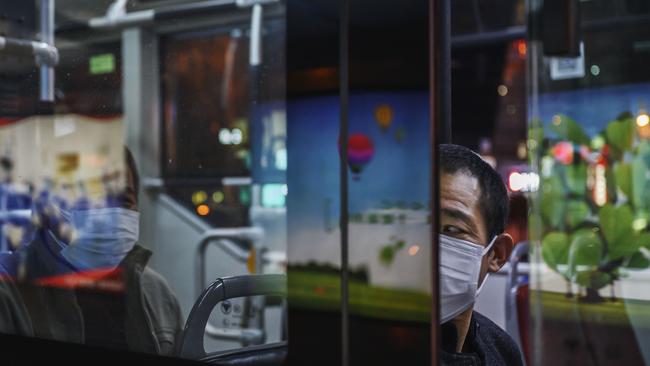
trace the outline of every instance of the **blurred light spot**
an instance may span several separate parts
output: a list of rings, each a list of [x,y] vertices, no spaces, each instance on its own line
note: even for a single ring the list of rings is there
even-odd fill
[[[243,134],[241,130],[237,128],[236,128],[231,131],[231,143],[235,145],[240,145],[243,140]]]
[[[210,212],[210,210],[208,206],[204,204],[200,205],[199,205],[196,210],[199,215],[201,216],[205,216],[209,214]]]
[[[262,206],[267,207],[284,207],[286,203],[287,185],[283,184],[266,184],[262,186],[262,195],[261,200]]]
[[[647,113],[643,113],[639,115],[638,115],[636,119],[636,122],[639,127],[643,127],[648,125],[650,122],[650,118]]]
[[[498,94],[503,97],[504,95],[505,97],[508,93],[508,89],[507,86],[503,85],[499,85],[497,89]]]
[[[517,49],[520,57],[523,58],[526,56],[527,50],[527,45],[525,41],[523,40],[519,40],[517,45]]]
[[[516,172],[512,172],[514,173],[511,173],[508,179],[510,189],[515,192],[520,191],[523,187],[523,179],[520,173]]]
[[[539,187],[539,175],[532,172],[526,173],[512,172],[508,178],[508,186],[512,192],[536,192]]]
[[[217,191],[212,194],[212,199],[215,203],[219,204],[219,203],[223,202],[224,198],[225,198],[224,193],[220,191]]]
[[[607,196],[607,186],[605,174],[605,167],[601,164],[597,164],[595,171],[595,186],[593,194],[593,198],[596,205],[601,206],[606,205],[608,197]]]
[[[522,160],[526,158],[527,154],[527,149],[526,142],[523,141],[519,143],[517,149],[517,157]]]
[[[554,115],[552,119],[552,123],[557,126],[559,126],[561,123],[561,117],[558,115]]]
[[[418,245],[411,245],[413,246],[409,247],[408,252],[409,255],[414,256],[419,252],[420,248]]]
[[[229,145],[230,143],[230,131],[227,129],[221,129],[219,132],[218,139],[219,137],[219,142],[224,145]]]
[[[231,130],[224,128],[219,131],[218,138],[220,143],[224,145],[240,145],[243,141],[243,133],[241,129],[235,128]]]
[[[196,205],[198,205],[202,203],[207,199],[207,195],[205,191],[197,191],[192,194],[192,202]]]
[[[275,168],[279,170],[286,170],[287,168],[287,150],[286,148],[282,148],[275,151]]]
[[[638,218],[634,220],[632,224],[634,230],[639,231],[644,230],[647,226],[648,223],[646,219],[644,218]]]
[[[598,76],[600,73],[600,67],[597,65],[592,65],[590,69],[591,74],[594,76]]]
[[[591,147],[594,149],[598,150],[602,149],[605,144],[605,140],[603,136],[601,135],[597,135],[593,137],[591,141]]]

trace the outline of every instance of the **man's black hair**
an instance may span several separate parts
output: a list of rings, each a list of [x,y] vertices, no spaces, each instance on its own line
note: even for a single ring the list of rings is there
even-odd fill
[[[486,224],[486,230],[490,241],[494,236],[504,232],[508,215],[509,203],[508,194],[504,183],[498,173],[478,155],[466,147],[452,144],[441,144],[439,148],[440,173],[454,174],[461,172],[477,179],[480,187],[480,191],[479,208]]]

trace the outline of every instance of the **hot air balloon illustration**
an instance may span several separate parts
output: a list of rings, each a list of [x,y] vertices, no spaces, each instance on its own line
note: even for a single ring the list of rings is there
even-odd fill
[[[365,166],[372,158],[374,154],[374,148],[372,140],[364,134],[356,133],[358,134],[353,134],[349,137],[348,148],[347,161],[350,168],[353,173],[353,180],[359,180],[360,176],[359,176]]]
[[[374,113],[378,125],[379,125],[383,132],[387,131],[392,123],[393,117],[393,110],[389,105],[383,104],[376,107]]]

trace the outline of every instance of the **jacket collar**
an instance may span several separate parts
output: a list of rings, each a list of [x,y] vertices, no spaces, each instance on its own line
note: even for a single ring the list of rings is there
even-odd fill
[[[479,336],[479,326],[473,312],[470,324],[465,340],[464,349],[468,351],[459,353],[455,351],[458,338],[458,333],[456,328],[450,321],[441,325],[442,344],[441,345],[441,358],[444,365],[481,365],[481,360],[483,357],[483,352],[478,340]]]

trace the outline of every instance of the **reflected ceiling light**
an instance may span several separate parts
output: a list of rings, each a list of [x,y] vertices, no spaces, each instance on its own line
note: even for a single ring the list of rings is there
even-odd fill
[[[527,147],[526,142],[523,141],[519,143],[517,149],[517,157],[522,160],[526,158],[527,154]]]
[[[223,202],[224,198],[225,198],[224,193],[220,191],[217,191],[212,194],[212,199],[216,204]]]
[[[525,41],[523,40],[519,40],[517,45],[517,49],[520,57],[523,58],[526,56],[527,50],[527,45]]]
[[[210,213],[210,209],[207,205],[203,204],[201,205],[199,205],[196,210],[199,215],[201,216],[205,216],[209,214]]]
[[[594,76],[598,76],[600,73],[600,67],[597,65],[592,65],[590,69],[591,74]]]
[[[418,245],[413,245],[408,248],[408,253],[410,256],[414,256],[419,252],[420,248]]]
[[[498,94],[503,97],[504,95],[505,97],[508,93],[508,89],[507,86],[503,85],[499,85],[497,89]]]
[[[508,179],[508,183],[511,190],[515,192],[520,191],[523,187],[523,179],[520,173],[516,172],[512,172],[514,173],[511,173]]]
[[[243,141],[243,133],[241,129],[235,128],[231,130],[227,129],[228,128],[224,128],[219,131],[218,138],[220,143],[224,145],[240,145]]]
[[[591,141],[591,147],[594,149],[599,150],[603,148],[606,142],[604,136],[599,134],[595,136],[594,136]]]
[[[605,166],[602,164],[597,164],[595,170],[595,175],[593,195],[593,199],[597,206],[603,206],[607,203],[608,199],[607,190],[607,182],[605,174]]]
[[[202,191],[197,191],[192,194],[192,202],[196,205],[198,205],[202,203],[207,199],[207,195],[206,192]]]
[[[552,119],[552,123],[557,126],[559,126],[561,123],[561,117],[558,115],[554,115]]]
[[[536,192],[539,187],[539,175],[533,172],[526,173],[512,172],[508,178],[508,186],[512,192]]]
[[[650,118],[647,113],[643,113],[639,115],[638,115],[636,119],[636,122],[639,127],[643,127],[647,126],[650,122]]]
[[[241,130],[237,128],[236,128],[231,131],[231,143],[235,145],[240,145],[243,139],[243,134]]]
[[[634,230],[638,231],[642,231],[643,230],[647,227],[648,223],[646,219],[644,218],[638,218],[634,220],[632,224]]]

